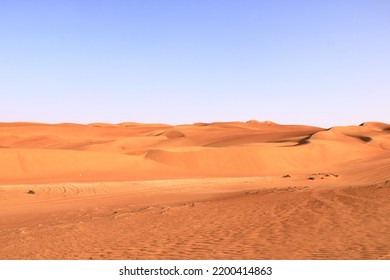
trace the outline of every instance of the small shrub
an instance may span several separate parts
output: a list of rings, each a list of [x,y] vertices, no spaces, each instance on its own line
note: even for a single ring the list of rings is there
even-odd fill
[[[34,190],[30,190],[26,193],[31,194],[35,194],[35,191]]]
[[[287,175],[283,175],[282,178],[290,178],[291,177],[288,173]]]
[[[315,180],[315,178],[313,177],[309,177],[308,180]]]

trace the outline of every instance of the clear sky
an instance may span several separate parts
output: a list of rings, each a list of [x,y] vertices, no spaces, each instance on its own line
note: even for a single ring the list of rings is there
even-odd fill
[[[359,124],[364,121],[377,121],[390,122],[390,0],[344,1],[213,0],[172,1],[152,0],[73,0],[32,1],[0,0],[0,122],[16,121],[61,122],[159,122],[175,124],[183,123],[258,119],[284,123],[310,124],[326,127],[337,125]]]

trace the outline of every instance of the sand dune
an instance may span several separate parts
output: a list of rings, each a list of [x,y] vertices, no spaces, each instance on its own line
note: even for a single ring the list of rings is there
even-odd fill
[[[85,125],[76,124],[0,123],[0,259],[124,259],[192,259],[256,259],[261,258],[292,259],[390,259],[390,222],[387,218],[390,214],[390,124],[375,122],[367,122],[360,125],[326,129],[300,125],[280,125],[269,121],[263,122],[253,120],[246,122],[223,122],[177,125],[128,123],[114,124],[96,123]]]
[[[90,181],[156,179],[177,178],[223,177],[278,175],[285,173],[332,172],[335,166],[362,158],[387,157],[390,145],[388,125],[379,123],[366,123],[360,126],[336,127],[326,130],[319,128],[305,126],[279,125],[274,123],[250,121],[246,123],[240,122],[216,123],[197,125],[180,125],[175,127],[159,124],[149,124],[125,123],[116,125],[97,123],[88,125],[66,124],[53,125],[21,123],[0,125],[0,164],[4,167],[0,174],[0,181],[8,183]]]

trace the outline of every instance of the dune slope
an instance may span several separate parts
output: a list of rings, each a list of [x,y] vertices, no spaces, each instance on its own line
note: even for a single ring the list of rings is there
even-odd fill
[[[126,123],[117,125],[99,124],[84,125],[68,124],[59,124],[55,125],[24,123],[14,123],[0,124],[0,163],[3,167],[0,174],[0,182],[9,183],[85,181],[126,180],[151,179],[250,176],[280,175],[284,173],[329,172],[337,167],[352,161],[361,159],[388,158],[390,151],[390,142],[389,125],[378,123],[366,123],[360,126],[337,127],[326,130],[307,126],[280,125],[268,122],[263,123],[251,121],[246,123],[237,122],[171,126],[159,124],[147,124]]]

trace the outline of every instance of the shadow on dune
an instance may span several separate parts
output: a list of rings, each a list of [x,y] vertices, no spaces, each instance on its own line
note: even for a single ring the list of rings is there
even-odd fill
[[[309,139],[316,133],[314,133],[304,137],[303,138],[296,141],[296,144],[283,146],[281,147],[292,147],[304,145],[305,145],[310,143]],[[292,140],[284,139],[280,140],[276,140],[268,142],[270,143],[283,143],[292,142]]]
[[[301,139],[297,142],[298,143],[292,146],[298,146],[305,145],[310,143],[309,139],[313,136],[311,135],[315,135],[313,134],[310,135]]]
[[[360,140],[367,143],[372,141],[372,138],[367,136],[357,135],[347,135],[347,136],[359,139]]]

